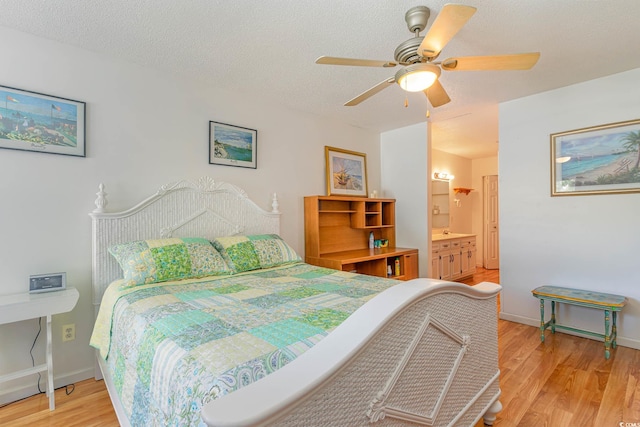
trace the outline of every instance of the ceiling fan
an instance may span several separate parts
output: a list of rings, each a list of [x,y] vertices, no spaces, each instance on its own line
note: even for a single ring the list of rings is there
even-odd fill
[[[527,70],[534,66],[540,56],[540,52],[487,56],[452,57],[438,62],[434,61],[446,45],[466,23],[476,11],[474,7],[455,4],[446,4],[442,9],[425,36],[421,37],[419,33],[425,29],[430,15],[430,9],[424,6],[417,6],[408,10],[405,15],[408,29],[416,36],[398,45],[394,54],[395,62],[379,60],[370,60],[321,56],[315,62],[319,64],[376,67],[394,67],[399,64],[405,66],[392,77],[388,78],[347,102],[344,106],[355,106],[396,82],[402,89],[412,92],[423,91],[431,105],[435,108],[443,105],[451,101],[446,91],[439,81],[441,70],[450,71],[501,70]]]

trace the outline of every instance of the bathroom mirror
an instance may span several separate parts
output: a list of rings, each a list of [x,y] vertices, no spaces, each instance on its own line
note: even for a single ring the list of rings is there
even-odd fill
[[[433,180],[432,183],[432,228],[445,228],[449,227],[449,181]]]

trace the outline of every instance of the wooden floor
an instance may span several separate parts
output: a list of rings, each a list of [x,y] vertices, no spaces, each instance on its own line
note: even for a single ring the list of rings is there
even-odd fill
[[[63,427],[90,427],[94,426],[107,427],[119,427],[118,422],[105,386],[103,381],[96,381],[92,378],[75,384],[75,390],[67,396],[64,388],[55,391],[55,399],[56,407],[55,411],[50,411],[48,399],[43,393],[8,405],[0,409],[0,426],[24,426],[37,427],[42,426]]]
[[[603,343],[566,334],[547,332],[545,343],[540,342],[538,328],[499,320],[499,362],[501,373],[500,383],[502,392],[501,400],[503,407],[494,425],[500,427],[527,426],[572,427],[615,427],[621,425],[640,425],[640,351],[622,347],[615,349],[608,361],[604,359]],[[38,395],[0,408],[0,426],[118,426],[107,392],[102,381],[89,379],[76,384],[75,392],[67,396],[64,389],[56,390],[56,410],[50,413],[46,396]],[[463,282],[470,284],[486,281],[499,282],[499,270],[481,270],[473,278]]]

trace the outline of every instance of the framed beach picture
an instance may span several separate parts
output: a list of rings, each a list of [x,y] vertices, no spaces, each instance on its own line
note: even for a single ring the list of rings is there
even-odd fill
[[[250,129],[228,124],[210,121],[209,138],[209,163],[214,164],[250,168],[257,169],[257,130]]]
[[[325,146],[327,195],[335,195],[358,196],[367,197],[367,183],[366,154],[327,146]]]
[[[85,110],[86,104],[82,102],[9,87],[0,86],[0,148],[49,153],[85,157]]]
[[[551,134],[551,196],[640,192],[640,120],[633,120]]]

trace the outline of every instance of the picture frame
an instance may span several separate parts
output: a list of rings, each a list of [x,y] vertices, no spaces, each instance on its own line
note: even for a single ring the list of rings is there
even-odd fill
[[[86,142],[85,138],[86,106],[85,102],[4,86],[0,86],[0,148],[84,157]]]
[[[614,194],[640,192],[640,119],[636,119],[551,134],[551,196]]]
[[[213,164],[248,168],[257,169],[257,130],[242,127],[225,123],[209,121],[209,163]]]
[[[362,153],[333,147],[325,146],[326,177],[327,195],[337,195],[367,197],[368,192],[367,179],[366,154]]]

